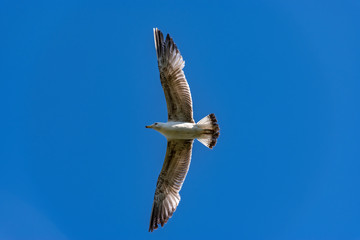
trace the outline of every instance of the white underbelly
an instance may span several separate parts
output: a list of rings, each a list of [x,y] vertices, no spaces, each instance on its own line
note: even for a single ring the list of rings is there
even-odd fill
[[[203,131],[203,130],[196,126],[196,123],[169,123],[168,125],[163,127],[160,132],[168,139],[194,139],[200,136]]]

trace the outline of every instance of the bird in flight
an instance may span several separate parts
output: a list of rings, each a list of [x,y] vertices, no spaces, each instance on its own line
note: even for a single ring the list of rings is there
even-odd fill
[[[188,171],[191,159],[192,149],[194,139],[198,140],[207,147],[211,149],[215,146],[220,130],[214,114],[210,114],[205,117],[195,124],[193,117],[192,99],[189,86],[186,80],[183,70],[185,63],[176,45],[171,37],[167,34],[165,41],[162,33],[159,29],[153,28],[154,38],[161,84],[163,88],[166,100],[168,113],[168,121],[165,123],[157,122],[145,128],[151,128],[159,132],[167,138],[167,148],[164,163],[157,182],[151,214],[149,232],[158,228],[158,224],[164,225],[175,211],[180,201],[180,197],[179,193]]]

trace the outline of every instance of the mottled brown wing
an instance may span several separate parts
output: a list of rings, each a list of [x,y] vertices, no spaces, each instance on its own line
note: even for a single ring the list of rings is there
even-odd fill
[[[151,231],[158,228],[158,224],[164,225],[175,211],[179,203],[180,199],[179,191],[180,191],[188,171],[191,159],[193,140],[169,140],[167,144],[167,149],[164,163],[160,174],[158,178],[154,199],[150,221],[149,231]]]
[[[164,91],[167,104],[168,114],[168,121],[194,122],[193,117],[192,100],[189,86],[186,80],[183,70],[185,63],[176,45],[168,34],[165,41],[164,40],[162,32],[156,28],[154,30],[154,38],[160,74],[161,83]]]

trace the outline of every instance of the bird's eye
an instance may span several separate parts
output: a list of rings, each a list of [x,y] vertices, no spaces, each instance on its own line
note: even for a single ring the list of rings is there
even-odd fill
[[[159,124],[157,123],[153,124],[155,125]]]

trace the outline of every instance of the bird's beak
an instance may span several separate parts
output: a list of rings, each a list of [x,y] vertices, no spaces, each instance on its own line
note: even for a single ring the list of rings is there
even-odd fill
[[[152,128],[151,124],[150,126],[145,126],[145,128]]]

